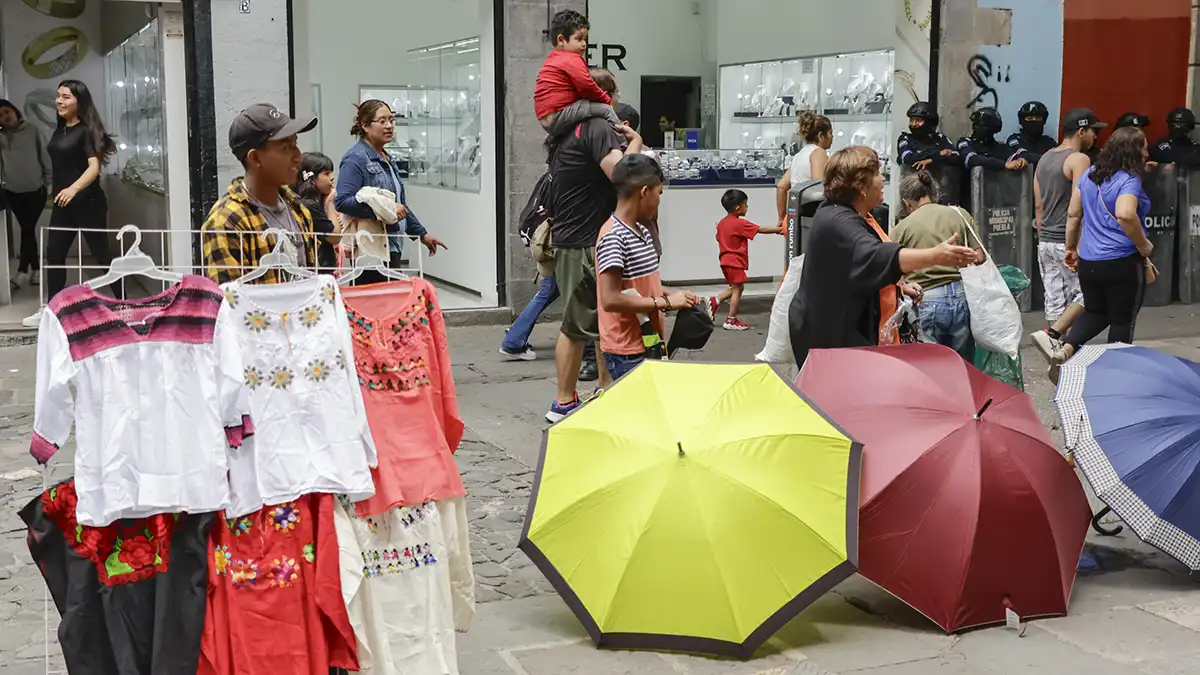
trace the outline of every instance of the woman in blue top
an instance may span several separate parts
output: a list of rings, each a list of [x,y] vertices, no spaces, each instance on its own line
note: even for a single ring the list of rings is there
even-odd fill
[[[393,139],[395,127],[393,112],[385,102],[371,98],[358,105],[356,118],[350,132],[359,138],[359,142],[350,148],[341,159],[336,187],[335,206],[338,212],[357,219],[376,220],[376,215],[370,206],[357,200],[358,191],[364,187],[374,187],[388,190],[396,196],[396,214],[398,222],[387,227],[391,267],[398,267],[404,235],[420,238],[431,256],[435,255],[439,246],[444,249],[449,247],[428,233],[406,203],[405,189],[398,167],[384,149]],[[369,281],[365,273],[360,279]]]
[[[1071,328],[1062,346],[1047,354],[1052,366],[1060,366],[1080,348],[1107,328],[1109,343],[1132,343],[1135,323],[1145,292],[1147,262],[1153,254],[1153,245],[1147,237],[1144,222],[1151,203],[1143,188],[1142,177],[1148,154],[1146,138],[1139,127],[1125,127],[1115,131],[1093,166],[1082,175],[1076,184],[1068,211],[1066,263],[1077,271],[1084,298],[1085,311]]]

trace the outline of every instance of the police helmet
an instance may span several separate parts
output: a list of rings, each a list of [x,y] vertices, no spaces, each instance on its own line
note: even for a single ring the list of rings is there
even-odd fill
[[[1046,106],[1041,101],[1030,101],[1023,105],[1019,111],[1019,118],[1024,119],[1025,117],[1036,116],[1046,120],[1049,116],[1049,112]]]
[[[1190,109],[1182,108],[1173,109],[1168,115],[1167,120],[1168,125],[1190,126],[1195,128],[1196,124],[1196,118],[1194,114]]]
[[[925,120],[936,119],[937,115],[930,104],[928,102],[918,101],[909,107],[907,113],[907,117],[912,118],[916,118]]]
[[[1127,112],[1119,117],[1114,128],[1132,127],[1136,127],[1144,129],[1150,125],[1151,121],[1148,117],[1139,113],[1131,112]]]
[[[970,120],[973,126],[989,131],[993,133],[998,133],[1003,127],[1003,119],[999,112],[993,107],[983,107],[975,110],[971,115]]]

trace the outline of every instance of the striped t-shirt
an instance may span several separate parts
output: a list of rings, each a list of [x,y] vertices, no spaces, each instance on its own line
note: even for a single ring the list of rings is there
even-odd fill
[[[649,231],[638,223],[632,226],[623,223],[614,216],[601,227],[595,251],[597,276],[613,270],[621,270],[621,290],[632,289],[643,297],[661,297],[663,292],[659,270],[659,257]],[[638,315],[612,312],[605,309],[602,297],[598,297],[600,343],[602,352],[619,355],[637,355],[645,351]],[[651,318],[653,328],[662,336],[662,312],[653,312]]]

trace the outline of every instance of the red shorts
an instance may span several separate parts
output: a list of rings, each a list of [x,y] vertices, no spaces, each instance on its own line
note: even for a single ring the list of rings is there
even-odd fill
[[[724,266],[721,267],[725,279],[730,285],[743,284],[747,281],[747,269]]]

